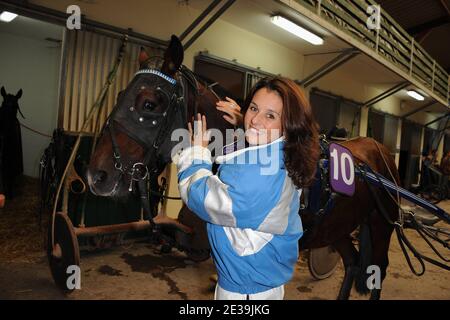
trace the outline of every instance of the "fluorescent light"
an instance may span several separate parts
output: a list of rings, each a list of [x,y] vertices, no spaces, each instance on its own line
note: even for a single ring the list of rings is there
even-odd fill
[[[0,20],[6,22],[10,22],[17,17],[17,14],[12,13],[7,11],[3,11],[0,15]]]
[[[288,20],[283,17],[279,16],[272,16],[271,19],[272,23],[297,36],[305,40],[314,45],[322,45],[324,40],[311,32]]]
[[[407,94],[417,100],[422,101],[424,100],[424,97],[415,91],[413,90],[409,90],[408,89]]]

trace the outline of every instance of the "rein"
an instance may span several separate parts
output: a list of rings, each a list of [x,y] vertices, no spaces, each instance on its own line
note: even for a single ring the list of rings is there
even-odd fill
[[[361,166],[355,164],[362,174],[361,174],[373,197],[380,213],[386,221],[389,224],[395,228],[397,238],[403,253],[410,269],[416,276],[422,276],[425,272],[425,267],[424,260],[446,270],[450,270],[450,266],[433,259],[422,254],[415,248],[406,236],[404,232],[404,220],[403,216],[404,212],[400,205],[390,194],[384,185],[379,181],[382,186],[384,191],[390,195],[394,203],[398,206],[400,214],[398,221],[392,221],[380,199],[376,191],[366,177],[366,173],[369,171],[373,173],[373,171],[366,163]],[[409,221],[413,227],[432,249],[443,261],[448,262],[449,260],[443,257],[425,236],[427,236],[439,242],[445,246],[448,247],[446,243],[440,239],[432,235],[419,224],[415,218],[413,212],[408,212],[410,220]],[[407,247],[412,252],[419,263],[421,267],[421,272],[417,271],[412,264],[411,259],[407,251]]]
[[[441,254],[433,245],[427,237],[441,243],[444,247],[449,248],[449,244],[436,236],[430,231],[423,227],[416,219],[413,212],[406,212],[401,208],[398,188],[396,198],[388,191],[377,175],[375,175],[383,189],[397,206],[399,211],[399,217],[397,221],[393,221],[390,217],[379,196],[376,190],[366,177],[368,172],[375,174],[372,168],[362,160],[357,158],[362,164],[354,164],[355,168],[361,172],[361,176],[366,184],[375,202],[379,212],[386,222],[395,228],[396,233],[399,244],[409,267],[415,275],[420,276],[424,274],[425,270],[425,261],[447,270],[450,270],[450,266],[422,254],[415,248],[406,236],[404,232],[404,226],[407,221],[411,227],[416,230],[421,237],[425,240],[428,245],[436,254],[440,259],[446,262],[450,261],[441,255]],[[377,142],[375,141],[376,146],[391,177],[397,188],[398,186],[397,182]],[[408,254],[407,249],[411,251],[421,266],[420,272],[415,269]],[[323,140],[324,147],[321,144],[322,152],[327,149],[328,141]],[[319,212],[324,210],[323,207]],[[408,213],[408,217],[404,216]],[[321,215],[318,215],[320,220]]]

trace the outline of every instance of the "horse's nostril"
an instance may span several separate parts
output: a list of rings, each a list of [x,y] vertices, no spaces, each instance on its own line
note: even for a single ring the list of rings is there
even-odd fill
[[[102,170],[98,170],[95,174],[93,178],[93,180],[94,184],[96,184],[105,181],[107,177],[107,173],[106,172]]]

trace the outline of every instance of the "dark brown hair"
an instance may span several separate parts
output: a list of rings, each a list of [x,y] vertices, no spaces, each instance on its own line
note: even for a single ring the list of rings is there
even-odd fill
[[[246,99],[243,110],[247,110],[250,103],[255,93],[262,88],[277,92],[283,100],[283,106],[281,118],[283,134],[285,138],[284,153],[284,162],[289,176],[298,188],[308,187],[311,183],[314,177],[320,154],[319,141],[319,126],[315,120],[310,106],[302,89],[292,80],[282,77],[268,77],[259,81],[252,89]]]

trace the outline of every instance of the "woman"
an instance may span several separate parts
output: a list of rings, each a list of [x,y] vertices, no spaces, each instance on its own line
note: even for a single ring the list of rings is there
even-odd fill
[[[311,109],[301,89],[291,80],[280,77],[264,79],[257,83],[247,97],[244,107],[246,111],[244,117],[245,139],[244,148],[216,158],[220,166],[216,175],[212,173],[211,152],[207,149],[208,143],[206,118],[198,116],[199,127],[193,135],[191,123],[189,127],[193,146],[179,153],[174,159],[178,172],[180,194],[189,208],[207,223],[207,229],[213,258],[219,276],[214,299],[284,299],[284,284],[291,279],[298,256],[298,241],[303,233],[302,226],[298,212],[301,188],[309,185],[314,176],[317,161],[319,156],[318,127],[313,118]],[[222,102],[224,108],[233,100]],[[238,121],[238,117],[227,121]]]

